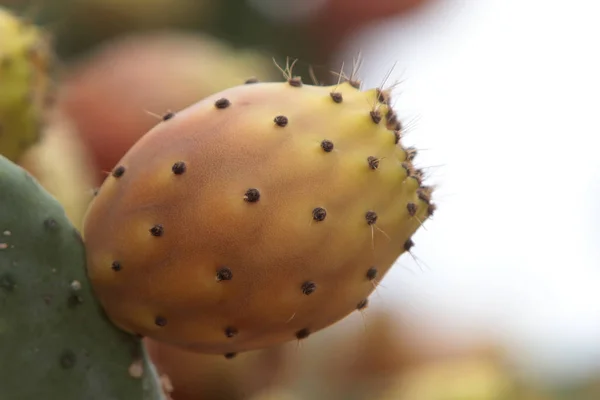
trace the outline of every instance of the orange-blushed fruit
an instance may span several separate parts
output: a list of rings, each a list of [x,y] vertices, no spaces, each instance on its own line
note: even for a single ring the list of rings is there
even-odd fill
[[[413,155],[401,145],[401,123],[388,104],[389,96],[378,89],[360,90],[347,81],[335,86],[307,86],[297,77],[285,81],[241,85],[216,93],[168,117],[142,137],[115,166],[91,204],[84,223],[89,275],[97,295],[112,321],[126,331],[201,353],[223,354],[232,359],[239,352],[268,347],[292,340],[300,340],[369,305],[367,299],[401,254],[411,251],[413,235],[433,212],[432,188],[424,185],[422,173],[412,164]]]

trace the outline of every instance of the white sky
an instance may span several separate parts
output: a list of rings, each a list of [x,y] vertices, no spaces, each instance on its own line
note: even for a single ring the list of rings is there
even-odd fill
[[[390,82],[401,78],[395,108],[414,125],[405,142],[423,149],[417,159],[420,166],[433,166],[431,181],[439,184],[438,213],[415,238],[415,254],[425,265],[422,271],[408,255],[383,281],[385,288],[373,302],[401,303],[415,316],[427,318],[443,330],[460,335],[481,331],[495,335],[511,345],[526,366],[536,366],[536,372],[576,373],[600,367],[600,156],[600,4],[592,1],[510,0],[447,0],[415,17],[393,20],[362,32],[348,46],[344,56],[351,59],[360,47],[364,58],[362,73],[366,86],[377,86],[397,60]]]

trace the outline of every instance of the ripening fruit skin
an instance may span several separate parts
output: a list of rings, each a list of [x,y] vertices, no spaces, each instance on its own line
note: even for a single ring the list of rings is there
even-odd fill
[[[348,82],[329,87],[305,85],[297,78],[282,82],[256,83],[234,87],[212,95],[164,120],[140,139],[111,171],[89,208],[84,223],[89,275],[99,299],[113,322],[125,330],[200,353],[220,353],[232,358],[236,353],[271,346],[291,340],[301,340],[367,305],[367,298],[397,259],[412,247],[412,236],[435,209],[431,201],[432,188],[423,186],[422,174],[411,165],[414,153],[401,147],[401,123],[387,104],[388,95],[376,89],[361,91]]]
[[[50,71],[53,61],[51,45],[47,34],[41,29],[34,25],[20,19],[5,8],[0,7],[0,154],[12,161],[18,161],[20,156],[32,145],[39,140],[44,120],[44,114],[52,95],[52,82]]]

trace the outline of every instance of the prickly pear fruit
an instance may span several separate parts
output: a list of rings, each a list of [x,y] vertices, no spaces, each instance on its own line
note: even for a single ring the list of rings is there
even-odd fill
[[[423,185],[421,172],[413,167],[414,150],[400,145],[401,124],[388,103],[388,93],[377,89],[363,91],[355,88],[352,81],[329,87],[305,85],[298,77],[285,82],[259,83],[237,86],[212,95],[176,114],[170,113],[132,147],[108,176],[89,208],[84,224],[89,273],[96,293],[111,319],[124,330],[198,352],[227,354],[267,347],[290,340],[302,339],[367,306],[367,298],[400,255],[411,250],[413,235],[434,210],[431,200],[432,189]]]
[[[139,339],[125,333],[110,322],[93,296],[91,286],[86,275],[84,245],[78,233],[69,222],[60,204],[44,190],[29,173],[0,155],[0,267],[0,399],[7,399],[118,400],[122,399],[159,400],[164,398],[154,372]],[[144,359],[145,366],[142,380],[130,375],[129,368],[137,358]]]
[[[15,162],[25,150],[39,139],[44,119],[44,113],[51,91],[52,82],[49,73],[52,62],[52,54],[50,44],[47,36],[43,30],[34,25],[20,19],[5,8],[0,7],[0,154]]]

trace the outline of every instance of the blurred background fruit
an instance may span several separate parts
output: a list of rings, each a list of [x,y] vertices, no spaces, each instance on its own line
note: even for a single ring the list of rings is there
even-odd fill
[[[95,185],[90,153],[85,145],[79,138],[78,133],[70,120],[55,109],[49,118],[48,124],[44,128],[44,133],[41,140],[24,153],[19,162],[21,166],[29,172],[62,204],[68,217],[76,228],[81,229],[84,215],[92,198]]]
[[[177,111],[215,92],[243,83],[248,78],[272,79],[280,75],[271,59],[254,51],[235,50],[225,43],[205,35],[163,31],[125,36],[106,44],[65,68],[57,106],[72,119],[82,139],[91,150],[95,168],[97,184],[101,183],[107,174],[134,143],[157,123],[163,115],[170,111]]]
[[[146,339],[147,348],[160,374],[164,374],[168,377],[173,388],[172,397],[176,400],[240,400],[247,399],[285,379],[285,360],[286,352],[284,347],[278,347],[238,354],[233,360],[226,359],[221,355],[209,355],[190,352],[158,342]]]
[[[0,154],[15,162],[27,148],[39,140],[45,119],[46,110],[52,95],[52,70],[54,55],[47,32],[8,9],[2,8],[0,3]]]
[[[338,65],[331,65],[336,52],[345,41],[365,27],[386,20],[411,14],[431,3],[445,0],[376,0],[365,2],[361,0],[135,0],[56,0],[50,3],[12,0],[11,5],[35,15],[38,20],[51,26],[57,40],[56,51],[65,60],[76,58],[102,43],[124,35],[160,29],[177,29],[192,30],[224,40],[234,46],[262,51],[278,58],[292,57],[301,59],[296,68],[301,75],[306,75],[310,65],[318,71],[320,79],[332,83],[334,79],[329,73],[330,68],[338,69]]]
[[[493,360],[478,358],[462,357],[456,360],[438,360],[411,371],[401,380],[380,397],[382,400],[395,399],[417,400],[421,399],[436,400],[507,400],[512,399],[513,383],[510,376]]]
[[[385,392],[408,371],[418,365],[423,357],[418,343],[402,320],[400,316],[381,309],[375,309],[368,310],[361,316],[363,324],[358,324],[352,329],[347,329],[333,337],[327,338],[331,341],[335,340],[338,348],[337,357],[329,357],[330,353],[325,353],[320,361],[323,370],[322,375],[328,377],[327,381],[321,381],[321,396],[325,398],[324,393],[338,399],[349,399],[377,398]]]

